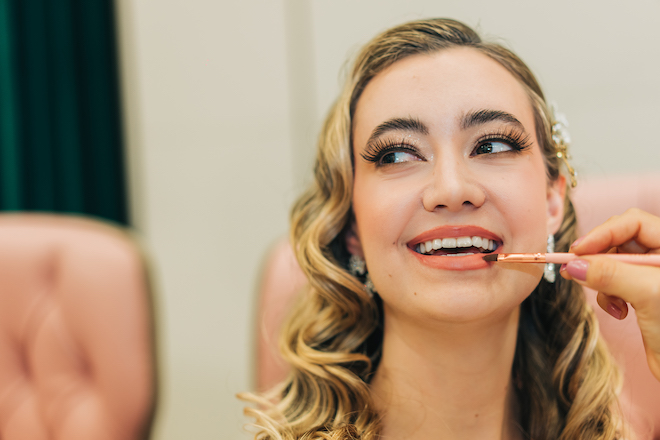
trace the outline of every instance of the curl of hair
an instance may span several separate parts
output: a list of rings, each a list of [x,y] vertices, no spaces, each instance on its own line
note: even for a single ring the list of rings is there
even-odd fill
[[[534,113],[537,139],[544,156],[548,181],[555,181],[560,175],[560,164],[551,135],[551,118],[540,86],[527,66],[511,51],[497,44],[482,41],[476,32],[462,23],[448,19],[430,19],[407,23],[382,33],[365,46],[359,55],[340,95],[329,113],[320,136],[313,185],[299,198],[292,211],[291,239],[300,266],[309,280],[309,286],[283,329],[280,346],[283,356],[293,367],[286,381],[263,397],[247,397],[258,404],[258,408],[247,408],[245,413],[256,418],[257,439],[280,440],[354,439],[374,440],[378,438],[380,422],[371,400],[368,383],[377,366],[382,338],[382,315],[379,301],[371,299],[364,290],[363,282],[347,272],[348,253],[345,243],[345,234],[352,221],[351,205],[353,181],[352,142],[352,119],[358,99],[369,81],[380,72],[405,57],[459,47],[473,48],[497,61],[511,73],[527,91]],[[617,405],[617,396],[620,383],[619,372],[599,335],[597,319],[585,301],[581,286],[559,277],[553,285],[543,280],[522,304],[517,345],[512,375],[520,403],[522,428],[529,439],[616,439],[621,437],[622,424]],[[563,222],[555,237],[557,251],[564,252],[577,237],[575,212],[568,194],[565,201]]]

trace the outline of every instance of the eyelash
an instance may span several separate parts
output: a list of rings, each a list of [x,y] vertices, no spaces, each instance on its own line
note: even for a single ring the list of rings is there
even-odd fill
[[[379,139],[367,145],[366,150],[360,155],[364,160],[375,163],[378,165],[384,165],[380,163],[383,157],[387,154],[397,152],[407,152],[423,159],[423,157],[417,148],[405,141],[405,137],[399,141],[395,141],[392,139]]]
[[[511,127],[507,127],[497,131],[497,132],[482,136],[476,143],[475,150],[485,143],[492,141],[502,141],[508,144],[513,150],[511,152],[518,153],[528,149],[533,145],[529,134],[525,134],[524,132]]]
[[[426,160],[416,147],[406,142],[405,137],[398,141],[391,139],[379,139],[367,145],[365,150],[360,156],[366,161],[374,163],[378,166],[384,166],[381,161],[386,154],[397,152],[407,152],[423,160]],[[506,127],[495,132],[482,136],[476,143],[473,153],[477,148],[485,143],[492,141],[501,141],[506,143],[513,149],[512,152],[518,153],[528,149],[533,145],[529,135],[512,127]]]

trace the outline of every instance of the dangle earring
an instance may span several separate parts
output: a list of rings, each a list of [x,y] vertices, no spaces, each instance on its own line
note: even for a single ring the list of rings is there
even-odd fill
[[[365,260],[358,256],[352,254],[349,260],[349,265],[348,269],[351,274],[359,278],[365,277],[364,286],[366,291],[372,299],[376,292],[374,286],[366,269],[366,264]]]
[[[545,263],[544,274],[543,276],[546,281],[550,283],[554,283],[556,279],[555,264],[553,263]],[[555,242],[553,234],[549,234],[547,240],[547,253],[553,253],[555,248]]]
[[[360,257],[356,255],[351,254],[349,261],[349,272],[353,275],[357,277],[361,277],[365,275],[366,271],[366,262]]]

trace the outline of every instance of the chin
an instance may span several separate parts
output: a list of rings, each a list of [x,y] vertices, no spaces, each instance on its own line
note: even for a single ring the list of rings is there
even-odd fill
[[[492,320],[505,319],[513,313],[517,311],[521,303],[528,297],[538,284],[541,278],[542,271],[538,273],[517,273],[484,282],[448,280],[430,285],[408,285],[404,295],[395,295],[394,290],[386,289],[379,293],[387,309],[395,313],[399,310],[413,319],[429,320],[438,322],[455,323],[475,322],[481,320]]]

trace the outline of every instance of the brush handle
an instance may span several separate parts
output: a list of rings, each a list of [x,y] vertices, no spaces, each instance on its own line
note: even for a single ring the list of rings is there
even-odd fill
[[[609,253],[605,254],[595,254],[601,256],[603,256],[627,263],[640,265],[655,266],[660,267],[660,254],[626,254]],[[583,255],[577,256],[572,253],[547,253],[545,256],[546,262],[551,263],[562,264],[567,263],[573,260],[592,255]]]

